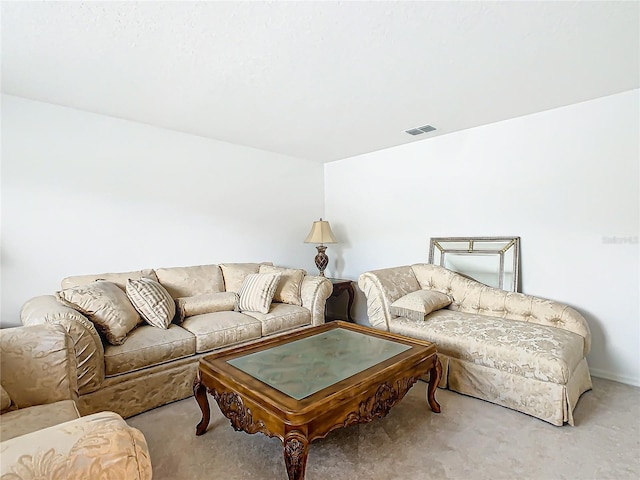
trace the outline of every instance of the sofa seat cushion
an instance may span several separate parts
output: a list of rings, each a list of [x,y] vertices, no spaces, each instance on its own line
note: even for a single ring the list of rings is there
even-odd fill
[[[195,354],[196,339],[191,333],[176,325],[172,324],[166,329],[161,329],[148,325],[142,325],[130,332],[125,344],[118,346],[106,345],[104,350],[106,376],[113,376],[168,362]]]
[[[260,321],[262,328],[262,335],[264,336],[311,324],[311,314],[309,310],[303,307],[299,306],[281,303],[272,303],[271,308],[267,314],[256,312],[244,312],[248,315]]]
[[[57,402],[34,406],[9,412],[0,416],[0,437],[3,442],[10,439],[79,418],[80,415],[73,400],[63,400]]]
[[[460,312],[444,309],[430,314],[425,321],[416,322],[403,317],[390,320],[390,331],[433,342],[437,345],[438,351],[450,357],[529,378],[561,384],[565,384],[578,364],[583,358],[583,339],[580,335],[562,329],[525,322]]]
[[[196,353],[202,353],[218,348],[242,342],[260,338],[262,333],[261,324],[259,321],[245,314],[232,311],[223,311],[187,317],[182,323],[182,327],[193,334],[196,340]]]

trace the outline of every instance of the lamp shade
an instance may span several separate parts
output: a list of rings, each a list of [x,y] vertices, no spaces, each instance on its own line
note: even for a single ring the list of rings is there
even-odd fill
[[[328,221],[321,220],[317,221],[314,221],[310,232],[304,241],[304,243],[326,244],[337,243]]]

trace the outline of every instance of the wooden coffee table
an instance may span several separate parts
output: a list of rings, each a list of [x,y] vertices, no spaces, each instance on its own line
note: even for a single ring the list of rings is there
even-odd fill
[[[194,385],[194,393],[203,416],[196,428],[196,435],[205,434],[209,423],[210,413],[206,392],[211,394],[235,430],[242,430],[250,434],[260,432],[271,437],[277,437],[283,442],[284,458],[289,480],[304,480],[309,444],[315,439],[325,437],[331,430],[357,423],[365,423],[385,416],[425,372],[430,372],[427,400],[432,410],[438,414],[441,408],[434,397],[442,372],[435,344],[345,322],[337,321],[273,338],[268,338],[207,356],[200,360],[198,376]]]

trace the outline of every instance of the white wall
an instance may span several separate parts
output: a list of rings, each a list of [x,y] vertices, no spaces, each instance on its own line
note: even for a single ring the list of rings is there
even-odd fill
[[[522,291],[570,304],[587,317],[593,336],[593,348],[588,360],[594,375],[640,385],[639,251],[639,89],[590,101],[434,138],[327,164],[325,168],[325,214],[340,242],[330,247],[329,275],[354,279],[367,270],[428,261],[428,246],[431,236],[521,236]],[[366,307],[360,290],[354,312],[359,322],[366,323]],[[622,243],[611,243],[613,237]]]
[[[2,95],[2,239],[1,251],[2,295],[2,326],[19,325],[19,309],[28,298],[40,294],[53,294],[62,278],[69,275],[224,262],[271,261],[279,265],[302,267],[315,272],[313,260],[316,250],[303,242],[313,220],[323,215],[323,166],[317,163],[44,103]]]

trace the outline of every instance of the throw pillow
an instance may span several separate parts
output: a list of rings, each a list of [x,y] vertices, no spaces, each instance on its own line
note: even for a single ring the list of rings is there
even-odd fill
[[[66,305],[79,311],[88,317],[94,324],[96,328],[105,338],[108,342],[114,345],[122,345],[126,340],[126,335],[140,322],[140,317],[128,298],[125,292],[112,282],[100,280],[86,285],[73,287],[56,292],[56,299]]]
[[[176,303],[178,312],[178,321],[181,322],[187,317],[208,313],[223,311],[234,311],[237,305],[238,299],[238,294],[234,292],[220,292],[218,293],[211,293],[188,297],[183,297],[176,299]]]
[[[278,302],[301,306],[302,305],[301,290],[302,282],[306,273],[303,269],[293,269],[264,265],[260,265],[259,273],[280,273],[281,277],[274,295],[273,301]]]
[[[156,281],[146,278],[142,278],[138,280],[128,279],[126,287],[126,292],[127,296],[136,310],[148,324],[158,328],[167,329],[175,316],[176,310],[175,303],[173,299],[164,287]]]
[[[224,279],[225,291],[230,292],[238,292],[246,276],[252,273],[259,273],[259,269],[261,265],[272,265],[272,262],[263,262],[261,263],[234,263],[220,264],[221,271]]]
[[[424,320],[427,315],[434,311],[445,307],[451,304],[452,300],[449,296],[443,293],[432,290],[419,290],[401,297],[390,305],[390,314],[399,316],[406,317],[412,320],[419,321]]]
[[[247,275],[238,293],[239,297],[237,309],[240,311],[249,311],[267,314],[268,312],[281,275],[278,273],[259,273]]]

